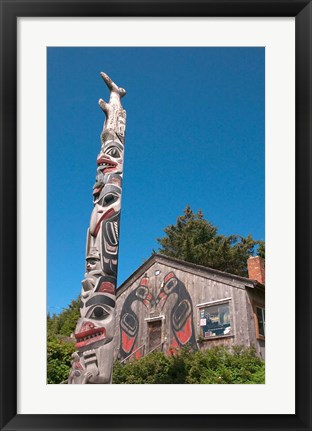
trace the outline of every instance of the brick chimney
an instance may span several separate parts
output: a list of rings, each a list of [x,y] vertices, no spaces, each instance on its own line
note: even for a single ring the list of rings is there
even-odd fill
[[[251,279],[256,280],[260,283],[264,285],[265,283],[265,260],[262,258],[258,256],[250,256],[247,261],[248,273],[248,277]]]

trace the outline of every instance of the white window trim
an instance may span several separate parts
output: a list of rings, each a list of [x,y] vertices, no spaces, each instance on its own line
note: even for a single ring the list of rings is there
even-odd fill
[[[233,299],[231,298],[233,297],[228,297],[230,298],[225,298],[217,300],[207,302],[199,304],[196,305],[196,307],[200,308],[202,307],[211,305],[219,303],[221,304],[222,303],[227,302]]]
[[[231,312],[232,305],[230,305],[230,301],[232,300],[232,296],[231,297],[221,299],[198,304],[196,306],[199,310],[203,308],[215,305],[228,304],[229,304],[230,313],[231,319],[231,326],[233,329],[233,333],[224,335],[207,337],[208,338],[204,337],[204,341],[212,340],[218,338],[224,338],[233,337],[235,336],[234,329],[234,320],[233,322],[234,317],[232,315],[232,310]],[[198,314],[198,325],[200,337],[202,332],[201,329],[202,328],[199,324],[200,324],[200,318]]]
[[[160,315],[162,316],[159,316],[147,318],[144,319],[145,321],[150,322],[160,320],[165,320],[165,315]]]

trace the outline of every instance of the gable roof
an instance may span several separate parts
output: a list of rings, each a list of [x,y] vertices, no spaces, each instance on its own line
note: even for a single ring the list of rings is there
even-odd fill
[[[197,275],[218,281],[224,281],[225,278],[228,283],[237,287],[246,287],[253,288],[258,287],[263,288],[265,287],[255,280],[239,276],[207,267],[184,261],[176,258],[170,257],[160,254],[154,253],[119,286],[116,291],[116,297],[118,297],[150,268],[154,263],[160,263]]]

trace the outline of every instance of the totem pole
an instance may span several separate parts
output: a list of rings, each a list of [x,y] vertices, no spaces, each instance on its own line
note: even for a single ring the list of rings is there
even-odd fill
[[[80,318],[77,323],[75,333],[77,351],[72,356],[72,367],[68,380],[68,384],[104,384],[111,383],[113,362],[113,339],[115,331],[115,294],[117,275],[119,232],[123,165],[124,140],[125,136],[126,112],[122,107],[120,99],[126,94],[125,90],[117,86],[103,71],[101,75],[110,92],[109,103],[100,98],[98,103],[105,114],[104,126],[101,135],[101,149],[97,159],[97,170],[96,181],[93,187],[93,201],[94,205],[87,234],[86,249],[86,272],[82,284]]]

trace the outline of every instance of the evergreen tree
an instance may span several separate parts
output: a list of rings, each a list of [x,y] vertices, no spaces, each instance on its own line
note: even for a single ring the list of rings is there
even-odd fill
[[[58,334],[61,335],[66,336],[70,336],[71,334],[74,330],[76,326],[78,320],[80,316],[80,298],[77,299],[72,301],[68,307],[62,312],[59,315],[57,320],[57,324]]]
[[[60,383],[66,380],[70,372],[71,360],[71,355],[75,350],[75,343],[74,339],[70,338],[76,327],[77,321],[80,316],[80,296],[78,299],[74,300],[58,315],[47,315],[47,383]]]
[[[259,245],[257,252],[258,255],[264,259],[265,259],[265,245],[264,241],[258,241]]]
[[[262,241],[255,241],[250,234],[245,238],[238,235],[234,235],[226,236],[218,234],[218,228],[205,219],[202,210],[194,213],[189,205],[184,209],[184,214],[178,217],[175,225],[170,225],[164,229],[165,237],[156,239],[161,246],[158,252],[165,255],[208,267],[234,274],[247,277],[247,260],[249,256],[254,255],[258,250],[260,256],[264,258],[265,252],[265,243]]]

